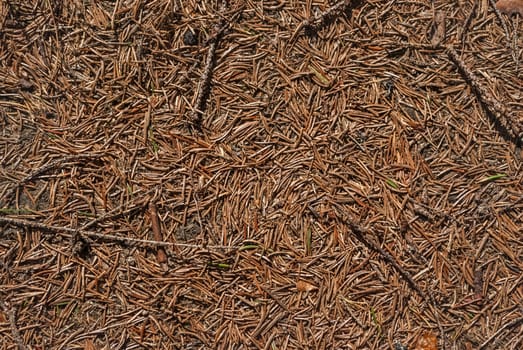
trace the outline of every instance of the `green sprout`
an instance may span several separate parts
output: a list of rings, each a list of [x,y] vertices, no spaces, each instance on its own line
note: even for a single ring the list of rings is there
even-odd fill
[[[398,189],[399,187],[395,181],[389,178],[389,179],[386,180],[386,183],[391,187],[395,189]]]
[[[309,255],[311,251],[312,243],[312,229],[308,227],[305,238],[305,242],[306,254]]]
[[[498,180],[499,179],[507,177],[507,174],[499,173],[500,174],[496,174],[483,179],[478,182],[482,183],[489,182]]]

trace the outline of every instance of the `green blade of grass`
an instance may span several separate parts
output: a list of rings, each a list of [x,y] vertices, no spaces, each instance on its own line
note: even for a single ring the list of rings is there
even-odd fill
[[[306,253],[308,256],[311,252],[312,240],[312,229],[310,228],[308,228],[306,233],[305,242]]]
[[[26,209],[6,208],[0,208],[0,214],[13,215],[29,214],[34,213],[30,210]]]
[[[496,174],[483,179],[479,181],[479,183],[483,183],[488,182],[495,181],[502,178],[507,177],[507,174],[499,173],[500,174]]]
[[[226,270],[230,269],[230,264],[224,263],[222,263],[210,262],[209,265],[211,267]]]
[[[389,179],[386,180],[386,183],[391,187],[395,189],[398,189],[399,187],[394,180],[393,180],[389,178]]]
[[[249,245],[245,245],[239,248],[238,247],[238,251],[251,250],[260,248],[258,247],[260,246],[253,244]]]
[[[309,65],[309,68],[320,81],[323,84],[327,86],[330,84],[330,80],[324,75],[314,68],[313,66]]]

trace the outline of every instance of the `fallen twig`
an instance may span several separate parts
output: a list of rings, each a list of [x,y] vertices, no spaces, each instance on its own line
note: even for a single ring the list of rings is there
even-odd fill
[[[214,66],[215,66],[216,52],[219,42],[227,28],[229,27],[231,22],[237,18],[243,9],[242,7],[233,15],[231,19],[222,18],[219,23],[215,28],[215,32],[205,41],[204,45],[209,45],[205,67],[201,79],[200,86],[196,100],[195,106],[191,114],[190,122],[196,130],[201,131],[202,115],[206,108],[207,100],[211,90],[211,84]],[[222,10],[224,10],[224,6],[222,6]]]
[[[241,248],[241,246],[209,245],[204,246],[195,244],[175,243],[161,241],[140,239],[100,233],[66,227],[54,226],[26,220],[16,219],[0,216],[0,224],[6,224],[18,227],[33,229],[56,233],[64,237],[70,238],[73,234],[79,234],[84,237],[100,239],[106,241],[110,241],[123,244],[132,245],[145,245],[153,247],[167,247],[171,246],[192,248],[213,249],[220,249],[235,250]]]
[[[137,204],[125,210],[121,210],[125,206],[121,205],[99,217],[92,220],[87,223],[80,228],[80,230],[86,230],[91,227],[99,223],[109,219],[115,219],[132,213],[136,211],[141,210],[147,205],[145,204]]]
[[[88,231],[66,227],[47,225],[42,223],[19,219],[16,219],[4,217],[0,217],[0,224],[7,224],[19,227],[28,228],[57,233],[65,237],[69,237],[72,235],[79,234],[84,237],[95,238],[129,244],[142,244],[154,246],[168,246],[172,245],[171,243],[149,240],[139,239],[119,236]]]
[[[325,11],[309,19],[302,22],[302,27],[306,28],[309,27],[314,27],[314,29],[319,29],[322,27],[336,16],[348,9],[352,4],[353,0],[341,0],[329,8]]]
[[[520,126],[507,117],[508,111],[498,100],[494,98],[490,92],[484,88],[475,74],[470,70],[452,47],[448,47],[446,52],[449,58],[457,67],[464,79],[472,88],[482,104],[492,116],[496,118],[496,122],[500,124],[510,136],[518,143],[522,142],[523,136],[523,132]]]
[[[145,192],[140,194],[140,199],[135,203],[131,206],[127,203],[122,204],[118,206],[110,211],[92,220],[82,226],[79,230],[86,230],[91,227],[101,222],[111,219],[119,218],[132,213],[139,210],[143,210],[147,205],[148,199],[153,192],[157,191],[157,187],[153,187]],[[127,209],[123,208],[127,207]]]
[[[507,40],[510,40],[510,35],[506,24],[502,16],[500,11],[494,0],[489,0],[490,4],[498,19],[500,21],[505,33]]]
[[[325,26],[331,21],[342,13],[347,11],[358,4],[361,1],[355,0],[341,0],[329,8],[325,11],[313,17],[303,21],[299,24],[291,38],[291,42],[298,36],[302,29],[303,29],[306,35],[309,35],[321,29]]]
[[[481,350],[485,348],[506,329],[511,328],[523,323],[523,317],[519,317],[504,325],[500,328],[492,335],[485,341],[481,344],[478,350]]]
[[[201,131],[202,115],[205,109],[206,105],[206,100],[210,93],[212,76],[213,71],[215,62],[215,55],[219,40],[222,34],[220,32],[210,43],[207,55],[206,64],[203,73],[201,77],[201,82],[194,109],[191,114],[191,118],[190,123],[199,131]]]
[[[18,328],[16,324],[16,316],[15,312],[17,311],[13,308],[9,308],[3,301],[1,302],[0,303],[0,307],[5,314],[8,315],[9,322],[11,330],[12,335],[16,343],[19,350],[26,350],[27,348],[25,345],[21,336]]]
[[[54,160],[44,165],[33,171],[21,180],[14,186],[4,194],[3,198],[4,202],[4,205],[9,205],[19,188],[23,186],[29,182],[34,180],[45,173],[58,167],[62,164],[66,162],[77,162],[82,160],[94,158],[98,158],[102,156],[102,154],[85,154],[81,155],[74,155],[66,156],[62,158]]]
[[[447,340],[437,312],[435,312],[439,309],[433,294],[429,290],[429,294],[425,293],[418,285],[410,273],[405,270],[396,260],[393,256],[382,248],[373,240],[369,231],[358,224],[351,218],[343,216],[345,221],[349,226],[355,237],[362,243],[370,249],[380,254],[385,261],[391,264],[417,293],[421,296],[424,301],[433,306],[435,310],[434,313],[439,330],[444,341],[444,349],[448,348],[447,344]]]
[[[367,230],[356,223],[352,220],[349,219],[345,222],[348,224],[354,235],[358,240],[370,249],[380,254],[382,258],[393,266],[411,286],[426,302],[430,300],[426,293],[420,288],[414,280],[410,273],[403,269],[395,259],[387,252],[373,241],[369,236],[368,230]]]
[[[433,22],[431,28],[431,43],[434,47],[438,47],[445,41],[446,35],[446,15],[444,11],[435,11]]]
[[[466,20],[462,27],[459,30],[458,38],[459,36],[461,43],[463,46],[466,38],[466,33],[469,31],[472,20],[476,14],[477,8],[477,4],[475,1]]]

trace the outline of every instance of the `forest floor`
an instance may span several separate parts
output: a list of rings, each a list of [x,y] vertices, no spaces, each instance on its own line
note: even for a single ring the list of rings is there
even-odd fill
[[[0,1],[0,349],[483,349],[521,349],[523,345],[523,182],[521,143],[523,139],[523,17],[497,12],[493,1],[343,1],[337,4],[324,0],[195,1],[161,0],[84,1]]]

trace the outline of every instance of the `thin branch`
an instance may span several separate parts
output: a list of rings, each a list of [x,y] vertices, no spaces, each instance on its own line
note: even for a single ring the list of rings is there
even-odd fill
[[[505,131],[519,144],[523,138],[523,131],[519,125],[517,125],[515,121],[507,117],[508,112],[504,105],[499,102],[488,90],[484,88],[475,74],[467,66],[452,47],[448,47],[446,52],[448,57],[456,66],[460,72],[467,84],[469,84],[475,92],[477,97],[490,114],[494,117],[496,122],[505,129]]]
[[[461,44],[463,46],[466,38],[466,35],[470,28],[470,26],[474,17],[475,15],[476,17],[477,6],[477,2],[474,2],[469,14],[465,22],[462,27],[459,31],[458,37],[460,38]]]
[[[504,325],[500,328],[492,335],[485,341],[481,344],[478,350],[481,350],[485,348],[506,329],[518,326],[518,325],[523,323],[523,317],[519,317]]]
[[[354,235],[358,240],[370,249],[380,254],[383,259],[394,267],[409,284],[422,298],[426,302],[434,307],[434,313],[439,330],[444,341],[444,350],[448,347],[445,333],[440,321],[437,311],[439,308],[432,293],[426,294],[418,285],[410,273],[403,268],[390,253],[387,252],[376,243],[374,241],[371,237],[372,236],[371,232],[355,222],[352,218],[343,215],[344,222],[348,224]]]
[[[79,234],[84,237],[97,239],[129,245],[135,245],[157,247],[180,247],[214,249],[220,249],[235,250],[241,248],[241,246],[234,246],[216,245],[204,246],[195,244],[175,243],[161,241],[140,239],[100,233],[58,226],[48,225],[41,223],[26,220],[9,218],[0,216],[0,224],[5,224],[23,228],[34,229],[56,233],[64,237],[70,238],[73,234]]]
[[[231,19],[223,18],[221,19],[219,24],[215,28],[215,32],[205,41],[204,45],[209,45],[205,67],[201,79],[200,88],[196,100],[195,106],[191,114],[190,121],[193,127],[200,131],[201,131],[202,115],[206,108],[208,96],[210,95],[213,72],[216,60],[216,52],[219,42],[223,36],[223,35],[232,22],[238,18],[243,8],[243,7],[235,12]],[[222,11],[225,10],[225,5],[222,5]]]
[[[2,300],[0,303],[0,307],[5,314],[8,315],[9,322],[11,330],[12,335],[16,343],[19,350],[26,350],[27,348],[24,343],[18,328],[16,324],[16,311],[13,307],[9,308]]]
[[[515,16],[514,20],[515,22],[514,26],[515,30],[514,31],[512,43],[512,51],[513,57],[515,61],[515,71],[519,76],[519,58],[518,41],[518,37],[516,28],[519,28],[519,16]]]
[[[9,205],[19,188],[32,181],[36,179],[40,176],[47,172],[52,170],[59,169],[63,163],[72,161],[74,162],[78,162],[82,160],[94,158],[98,158],[102,156],[102,154],[84,154],[82,155],[74,155],[66,156],[62,158],[54,160],[36,169],[29,174],[21,180],[6,193],[3,197],[4,201],[4,205]]]
[[[430,40],[433,47],[438,47],[445,41],[446,35],[446,15],[444,11],[436,11],[434,15],[433,22],[431,28],[431,32],[432,36]]]
[[[302,22],[301,26],[305,28],[309,27],[313,27],[317,30],[321,28],[334,18],[352,6],[353,0],[342,0],[337,2],[337,3],[330,7],[325,11],[320,13],[320,14],[306,20]]]
[[[504,30],[507,40],[510,40],[510,35],[506,24],[502,16],[500,11],[496,5],[495,0],[489,0],[489,2],[502,26]]]
[[[362,1],[358,0],[341,0],[329,8],[325,11],[311,18],[305,20],[301,22],[295,30],[290,40],[292,43],[301,33],[303,29],[306,35],[310,35],[320,30],[341,14],[348,11],[359,4]]]
[[[80,230],[86,230],[91,227],[101,222],[111,219],[116,219],[128,215],[132,213],[143,209],[146,205],[146,203],[141,204],[137,204],[127,209],[122,211],[122,209],[125,205],[121,205],[97,218],[90,221],[81,227]]]
[[[344,221],[348,224],[354,235],[358,240],[370,249],[380,254],[382,258],[393,266],[411,286],[425,301],[429,301],[430,299],[427,295],[418,285],[413,278],[410,273],[405,270],[391,255],[378,245],[369,237],[370,233],[364,228],[349,219]]]
[[[201,77],[201,82],[194,109],[191,114],[191,123],[197,130],[201,131],[202,115],[206,107],[206,100],[210,93],[212,76],[215,62],[215,57],[216,51],[221,34],[219,33],[214,40],[211,40],[208,51],[204,71]]]

